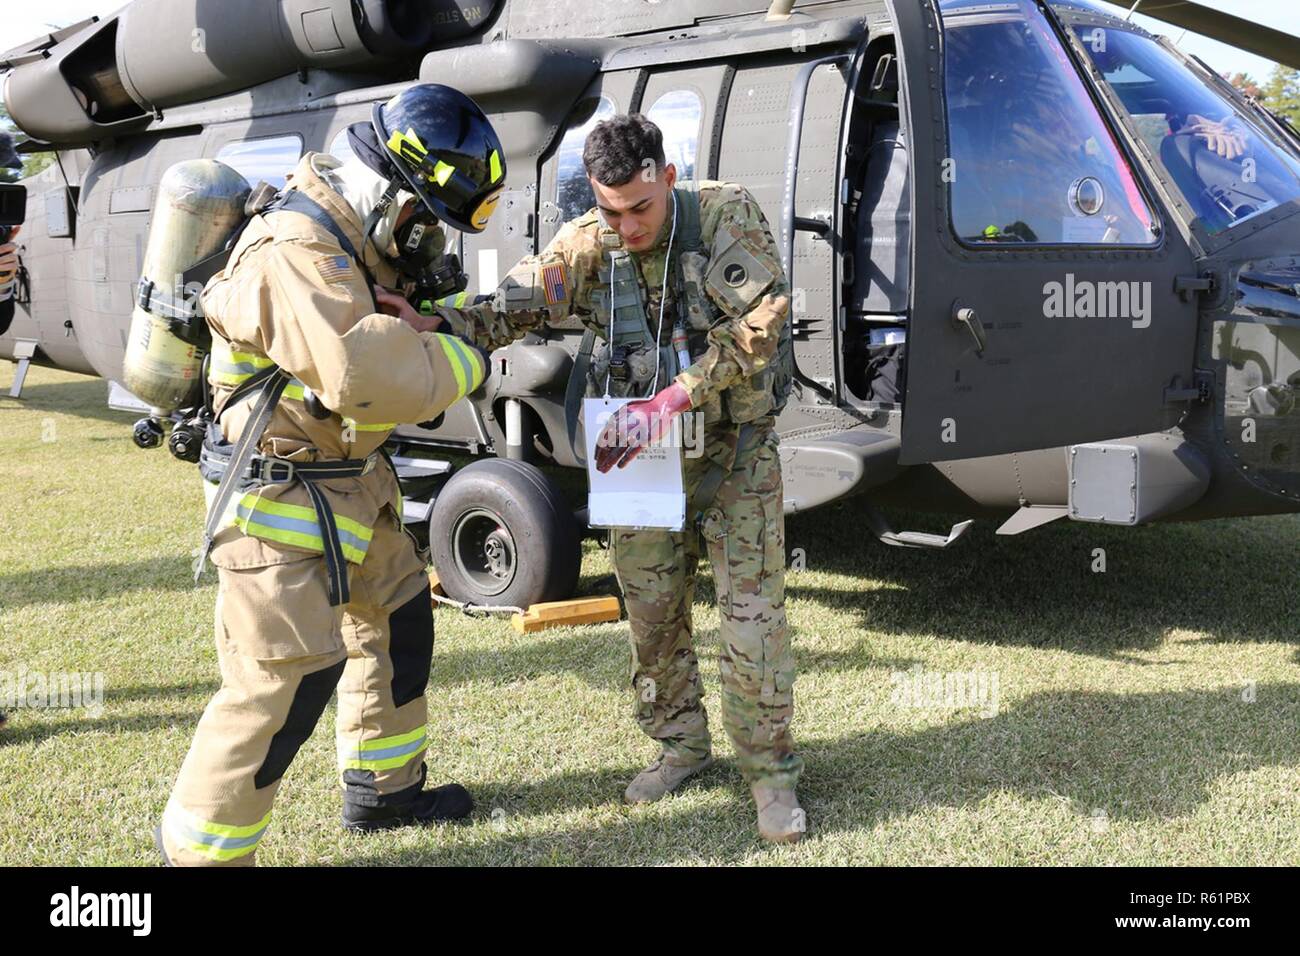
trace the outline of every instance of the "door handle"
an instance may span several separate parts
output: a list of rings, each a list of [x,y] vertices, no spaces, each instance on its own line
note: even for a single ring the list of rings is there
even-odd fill
[[[986,346],[986,335],[984,327],[975,309],[965,306],[958,300],[954,302],[951,320],[954,327],[959,329],[964,327],[974,339],[977,355],[982,357]]]

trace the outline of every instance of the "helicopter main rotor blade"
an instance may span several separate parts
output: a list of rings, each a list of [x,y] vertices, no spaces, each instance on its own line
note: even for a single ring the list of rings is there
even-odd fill
[[[1137,12],[1212,38],[1293,68],[1300,68],[1300,37],[1187,0],[1143,0],[1137,6]],[[1126,12],[1134,6],[1132,0],[1106,0],[1112,5],[1124,8]]]

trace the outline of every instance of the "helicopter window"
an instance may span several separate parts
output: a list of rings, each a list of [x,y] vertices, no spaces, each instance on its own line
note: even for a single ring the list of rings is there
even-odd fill
[[[262,180],[277,188],[284,188],[288,174],[292,172],[302,155],[303,141],[297,134],[232,142],[222,147],[215,158],[238,171],[253,186]]]
[[[556,204],[561,208],[561,221],[567,221],[582,215],[596,205],[594,194],[584,169],[582,155],[587,137],[596,124],[615,115],[615,107],[610,99],[602,96],[599,100],[586,100],[580,103],[570,120],[570,126],[563,137],[558,151]]]
[[[327,150],[328,154],[336,158],[341,162],[346,162],[353,157],[354,153],[350,144],[347,126],[336,134],[331,141]]]
[[[1042,13],[1027,0],[966,12],[962,0],[944,0],[945,64],[950,153],[943,176],[950,185],[952,225],[961,241],[972,244],[1153,244],[1159,239],[1155,220],[1123,155]]]
[[[666,161],[675,165],[680,179],[695,180],[696,160],[700,135],[700,126],[703,114],[703,103],[699,94],[689,90],[678,90],[666,93],[657,99],[646,116],[662,130]]]
[[[1151,37],[1118,27],[1076,26],[1081,48],[1102,74],[1152,156],[1178,188],[1193,213],[1212,235],[1300,196],[1300,162],[1270,137],[1262,124],[1211,87]]]

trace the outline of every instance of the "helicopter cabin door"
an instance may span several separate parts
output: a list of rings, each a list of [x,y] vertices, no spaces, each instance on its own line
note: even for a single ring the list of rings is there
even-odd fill
[[[1179,295],[1175,279],[1196,276],[1193,254],[1145,185],[1129,148],[1109,123],[1054,20],[1031,0],[973,4],[970,0],[892,0],[904,109],[911,145],[913,238],[901,461],[908,464],[970,458],[1162,431],[1176,423],[1192,390],[1197,315],[1194,295]]]

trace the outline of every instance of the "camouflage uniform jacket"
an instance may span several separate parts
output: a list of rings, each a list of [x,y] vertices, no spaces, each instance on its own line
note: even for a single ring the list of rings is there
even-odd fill
[[[762,374],[775,357],[782,324],[787,318],[789,288],[767,220],[753,196],[740,185],[708,181],[699,183],[702,256],[692,269],[689,255],[683,265],[688,288],[704,287],[703,308],[687,308],[686,323],[693,333],[692,364],[675,376],[696,409],[705,411],[705,421],[749,422],[771,413],[770,386]],[[608,299],[610,252],[624,249],[620,236],[604,224],[596,208],[564,225],[541,254],[525,258],[508,274],[492,299],[468,308],[439,308],[440,312],[458,332],[484,348],[499,348],[546,323],[576,317],[603,339],[608,335],[608,315],[600,304]],[[633,253],[653,335],[657,327],[672,220],[670,213],[656,244],[647,251]],[[673,277],[669,276],[667,310],[659,344],[670,342],[677,307]],[[674,260],[683,252],[680,230],[673,248]]]

